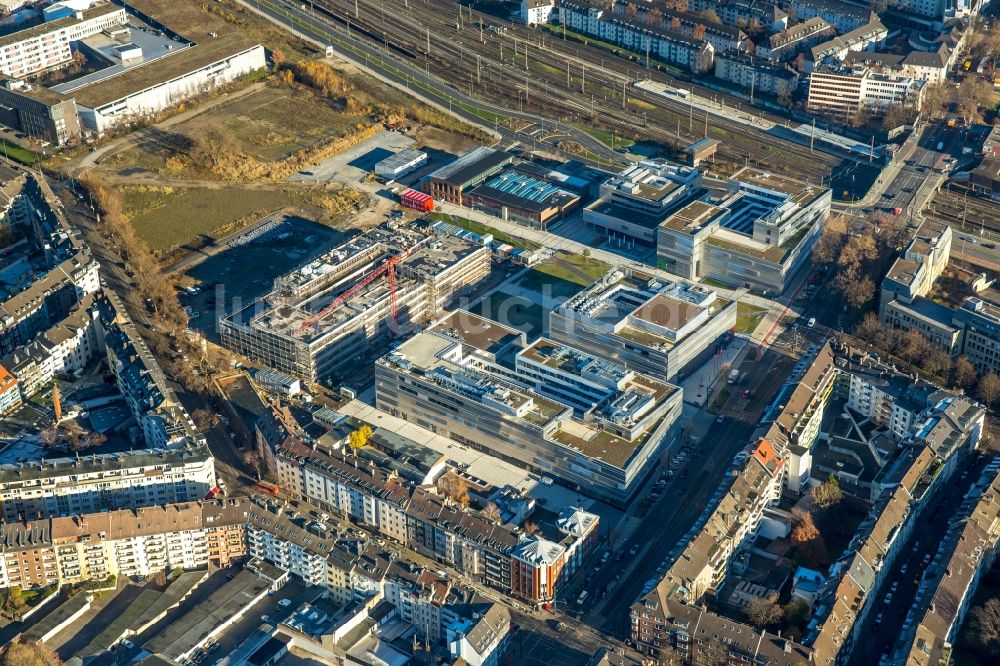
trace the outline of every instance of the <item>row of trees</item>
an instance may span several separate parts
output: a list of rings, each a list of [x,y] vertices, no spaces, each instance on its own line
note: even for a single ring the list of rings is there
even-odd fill
[[[903,331],[895,329],[882,322],[873,311],[864,316],[855,329],[855,335],[883,353],[894,356],[929,374],[938,378],[951,388],[967,391],[988,406],[996,406],[1000,401],[1000,376],[992,372],[979,375],[974,365],[964,356],[953,357],[941,347],[933,344],[924,336],[916,330]]]
[[[880,228],[872,225],[870,233],[852,233],[844,217],[836,216],[830,218],[824,226],[822,234],[814,249],[812,257],[814,264],[832,266],[835,272],[830,285],[843,295],[849,305],[856,308],[863,306],[875,297],[875,283],[872,277],[884,274],[887,265],[906,237],[906,223],[900,220],[895,220]]]
[[[230,366],[231,356],[225,349],[210,345],[201,347],[187,335],[188,318],[178,300],[176,282],[172,275],[161,272],[159,263],[143,240],[137,235],[127,215],[123,198],[119,189],[108,186],[89,172],[80,178],[80,183],[88,190],[101,217],[96,230],[102,237],[104,251],[120,262],[136,287],[121,294],[130,312],[142,312],[149,303],[152,310],[152,327],[139,329],[166,372],[186,389],[207,399],[215,397],[216,391],[211,376]]]

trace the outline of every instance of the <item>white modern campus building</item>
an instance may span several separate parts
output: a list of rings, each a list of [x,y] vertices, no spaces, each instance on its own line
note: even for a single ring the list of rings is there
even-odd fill
[[[464,311],[457,311],[378,361],[376,368],[376,402],[380,409],[536,472],[549,475],[572,488],[620,506],[626,504],[673,435],[681,407],[681,388],[636,372],[619,363],[601,359],[567,345],[542,338],[529,345],[522,332]]]

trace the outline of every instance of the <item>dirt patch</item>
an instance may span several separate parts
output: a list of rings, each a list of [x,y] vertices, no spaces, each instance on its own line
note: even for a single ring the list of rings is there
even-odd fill
[[[413,133],[417,146],[421,148],[429,148],[443,151],[453,154],[461,154],[478,147],[479,143],[469,137],[448,132],[432,126],[422,126]]]

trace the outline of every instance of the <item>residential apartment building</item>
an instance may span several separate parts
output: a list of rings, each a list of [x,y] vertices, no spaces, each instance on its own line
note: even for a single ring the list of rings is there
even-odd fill
[[[198,431],[193,421],[170,387],[157,362],[127,316],[123,306],[112,292],[102,292],[95,300],[103,328],[107,363],[120,391],[137,423],[146,446],[153,449],[180,446],[192,443],[205,443],[204,435]]]
[[[89,363],[100,355],[103,335],[97,312],[93,307],[94,297],[87,293],[65,318],[26,344],[3,357],[2,361],[19,380],[22,399],[27,400],[59,375],[81,373]]]
[[[632,637],[640,652],[656,658],[658,654],[685,664],[701,664],[714,663],[737,664],[746,663],[758,665],[777,664],[788,666],[808,666],[813,664],[813,650],[791,640],[711,612],[701,605],[689,604],[673,598],[661,584],[634,604],[631,609]]]
[[[326,534],[326,529],[317,523],[311,530],[304,529],[283,517],[284,508],[255,505],[250,508],[246,532],[248,554],[272,564],[300,578],[309,585],[327,586],[327,559],[336,543]]]
[[[551,476],[580,491],[622,506],[641,483],[661,450],[675,437],[681,399],[681,389],[570,347],[544,339],[528,345],[522,332],[459,310],[376,362],[376,399],[378,408],[533,471]]]
[[[942,43],[933,51],[912,51],[908,54],[876,53],[865,51],[850,53],[850,60],[854,63],[897,72],[902,76],[925,81],[928,85],[942,83],[946,80],[952,57],[952,52],[947,44]]]
[[[850,363],[844,367],[847,387],[847,407],[866,418],[870,418],[876,426],[887,429],[896,437],[902,439],[911,431],[920,415],[927,407],[931,387],[913,381],[912,377],[892,372],[887,367],[872,359],[862,356],[857,363]]]
[[[791,26],[784,31],[770,35],[756,46],[756,55],[761,58],[779,61],[787,61],[792,59],[799,53],[806,51],[816,44],[823,42],[835,34],[834,28],[822,18],[814,17]]]
[[[817,440],[829,400],[834,391],[839,372],[831,346],[828,342],[817,353],[808,367],[797,380],[786,384],[781,400],[784,407],[769,426],[765,437],[785,460],[785,485],[791,493],[801,494],[807,491],[811,482],[813,462],[812,453]]]
[[[65,17],[50,21],[12,33],[0,38],[0,73],[18,78],[67,64],[72,60],[71,44],[110,28],[127,24],[128,20],[125,8],[109,3],[94,6]]]
[[[636,269],[622,268],[610,272],[585,290],[567,300],[549,315],[549,331],[552,339],[622,364],[635,371],[663,381],[674,381],[687,368],[693,366],[715,352],[719,339],[736,325],[737,303],[722,298],[709,288],[666,281]]]
[[[389,336],[435,318],[457,296],[490,274],[490,248],[452,235],[429,235],[410,228],[394,230],[374,229],[348,241],[302,267],[275,280],[274,291],[220,320],[221,343],[232,351],[303,380],[318,381],[344,369],[355,357],[387,343]],[[394,256],[395,298],[379,273],[386,273],[386,262]]]
[[[687,4],[687,11],[698,13],[712,10],[724,24],[747,29],[754,26],[761,26],[766,32],[771,33],[781,32],[788,27],[788,14],[776,4],[765,0],[689,0]]]
[[[57,583],[61,585],[93,580],[103,580],[111,576],[149,576],[179,568],[196,569],[212,564],[222,566],[247,555],[242,532],[251,505],[248,499],[202,502],[186,502],[70,515],[31,520],[0,523],[0,587],[38,587]],[[224,547],[214,550],[211,543],[220,544],[220,537]],[[214,537],[209,536],[209,523]]]
[[[552,0],[521,0],[520,18],[523,23],[530,26],[549,23],[556,9],[556,3]]]
[[[627,167],[618,174],[600,185],[600,197],[583,210],[583,221],[613,238],[627,238],[646,245],[654,245],[656,241],[656,228],[670,214],[694,199],[703,196],[702,175],[699,170],[682,166],[660,159],[646,159]]]
[[[807,111],[828,114],[840,117],[848,117],[862,109],[876,113],[883,113],[893,105],[917,109],[922,107],[926,82],[890,69],[881,68],[877,70],[863,65],[819,65],[810,73]]]
[[[215,484],[214,458],[203,444],[169,450],[140,450],[111,454],[95,454],[71,458],[57,458],[0,465],[0,500],[5,521],[31,520],[40,517],[95,513],[102,511],[195,501],[203,498]]]
[[[734,83],[754,94],[772,95],[778,98],[790,98],[798,86],[798,74],[782,62],[753,55],[744,51],[731,50],[717,53],[715,61],[715,76],[721,80]]]
[[[450,653],[457,663],[464,663],[470,666],[495,666],[499,665],[508,645],[511,628],[511,619],[509,609],[499,604],[493,604],[487,612],[478,617],[457,622],[448,627],[447,634]]]
[[[867,50],[871,51],[878,47],[883,45],[888,35],[888,30],[877,17],[872,22],[848,32],[835,36],[830,40],[813,46],[810,51],[810,62],[815,63],[821,63],[828,60],[843,62],[853,53]]]
[[[493,521],[474,511],[465,509],[441,495],[433,485],[446,468],[435,463],[427,474],[412,465],[421,445],[391,437],[406,454],[396,458],[386,452],[382,431],[376,429],[369,446],[348,455],[347,443],[350,433],[365,424],[356,419],[320,410],[312,414],[331,426],[320,436],[320,422],[286,407],[273,406],[269,416],[258,425],[258,430],[284,432],[278,439],[261,433],[260,440],[276,450],[272,454],[280,487],[331,515],[340,516],[500,590],[536,602],[551,599],[562,572],[574,573],[595,544],[598,520],[595,515],[572,509],[559,514],[556,526],[561,538],[555,542],[521,532],[516,525]],[[552,556],[552,562],[534,561],[529,551],[539,542]],[[268,559],[262,550],[255,555]],[[276,419],[280,425],[267,424]]]
[[[702,527],[692,539],[670,555],[670,565],[665,575],[653,589],[639,599],[631,608],[631,637],[640,652],[651,657],[667,660],[674,658],[686,663],[701,663],[710,643],[718,642],[726,652],[727,662],[771,663],[776,654],[781,656],[781,663],[804,664],[809,662],[811,650],[701,609],[701,598],[722,583],[734,556],[756,538],[764,510],[780,497],[783,462],[769,442],[761,440],[732,478],[723,483],[728,486]]]
[[[784,0],[778,3],[786,12],[793,13],[797,20],[804,21],[817,17],[822,18],[839,33],[846,33],[869,23],[878,18],[877,14],[867,5],[850,3],[840,0]]]
[[[780,498],[784,461],[779,458],[772,444],[761,439],[733,478],[724,481],[724,486],[728,486],[709,516],[704,526],[672,559],[672,563],[658,586],[673,599],[693,604],[699,603],[706,593],[720,585],[724,580],[733,557],[756,538],[764,509]]]
[[[5,183],[3,189],[5,204],[3,225],[18,227],[28,237],[25,242],[0,251],[5,267],[13,270],[8,280],[0,283],[0,359],[64,319],[85,296],[100,290],[97,261],[66,220],[62,206],[43,177],[32,174],[24,174]]]
[[[705,16],[687,11],[681,11],[662,5],[655,7],[660,13],[658,21],[650,13],[654,7],[649,4],[631,5],[638,10],[633,20],[637,19],[640,23],[663,29],[670,29],[689,38],[694,39],[696,34],[703,32],[701,39],[711,44],[716,53],[732,49],[741,50],[746,48],[749,42],[747,35],[739,28],[711,20]],[[613,4],[612,10],[615,15],[627,18],[629,13],[629,3],[619,0]]]
[[[21,402],[21,398],[18,379],[12,374],[2,365],[0,365],[0,416],[20,406]]]
[[[684,67],[694,73],[711,71],[715,48],[705,40],[695,40],[673,30],[645,25],[636,19],[610,12],[605,5],[589,0],[568,0],[559,4],[559,23],[576,32],[595,37],[639,54]]]
[[[847,554],[831,567],[830,576],[817,602],[817,608],[822,610],[815,616],[805,640],[815,651],[815,660],[818,665],[850,664],[854,645],[865,637],[861,632],[869,616],[881,608],[882,596],[894,561],[920,522],[924,509],[950,480],[956,460],[969,451],[968,444],[978,443],[978,434],[967,442],[954,437],[951,454],[935,446],[939,441],[920,439],[925,426],[918,426],[911,454],[901,458],[890,482],[859,528]]]
[[[933,666],[951,661],[958,633],[983,575],[995,563],[1000,539],[1000,478],[995,465],[990,465],[976,485],[971,498],[966,499],[959,511],[960,515],[967,507],[969,512],[953,525],[940,545],[929,569],[930,574],[922,580],[913,606],[906,617],[914,628],[906,630],[900,640],[899,654],[910,666]]]
[[[832,199],[831,190],[747,166],[731,176],[727,185],[727,192],[720,200],[691,202],[667,218],[657,229],[657,255],[660,268],[689,280],[711,278],[736,286],[745,286],[775,294],[783,292],[789,280],[807,260],[829,213]]]

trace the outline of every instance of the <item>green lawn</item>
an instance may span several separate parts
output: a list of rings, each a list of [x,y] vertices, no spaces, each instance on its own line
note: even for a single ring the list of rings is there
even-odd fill
[[[625,138],[603,130],[601,129],[581,124],[578,124],[577,127],[605,145],[613,149],[628,148],[634,145],[635,141],[629,138]]]
[[[708,412],[712,414],[718,414],[723,408],[731,396],[731,391],[727,388],[722,388],[717,395],[708,408]]]
[[[736,331],[749,334],[754,331],[767,311],[765,309],[741,302],[737,303],[737,318]]]
[[[517,284],[523,288],[530,289],[557,299],[569,298],[578,293],[609,271],[612,266],[600,260],[576,254],[560,251],[544,262],[539,264],[525,274]]]
[[[725,289],[730,290],[734,288],[733,284],[726,283],[709,277],[702,279],[702,283],[707,286],[719,289]]]
[[[0,149],[6,157],[13,160],[28,166],[34,166],[43,161],[44,159],[41,155],[25,148],[0,140]]]

